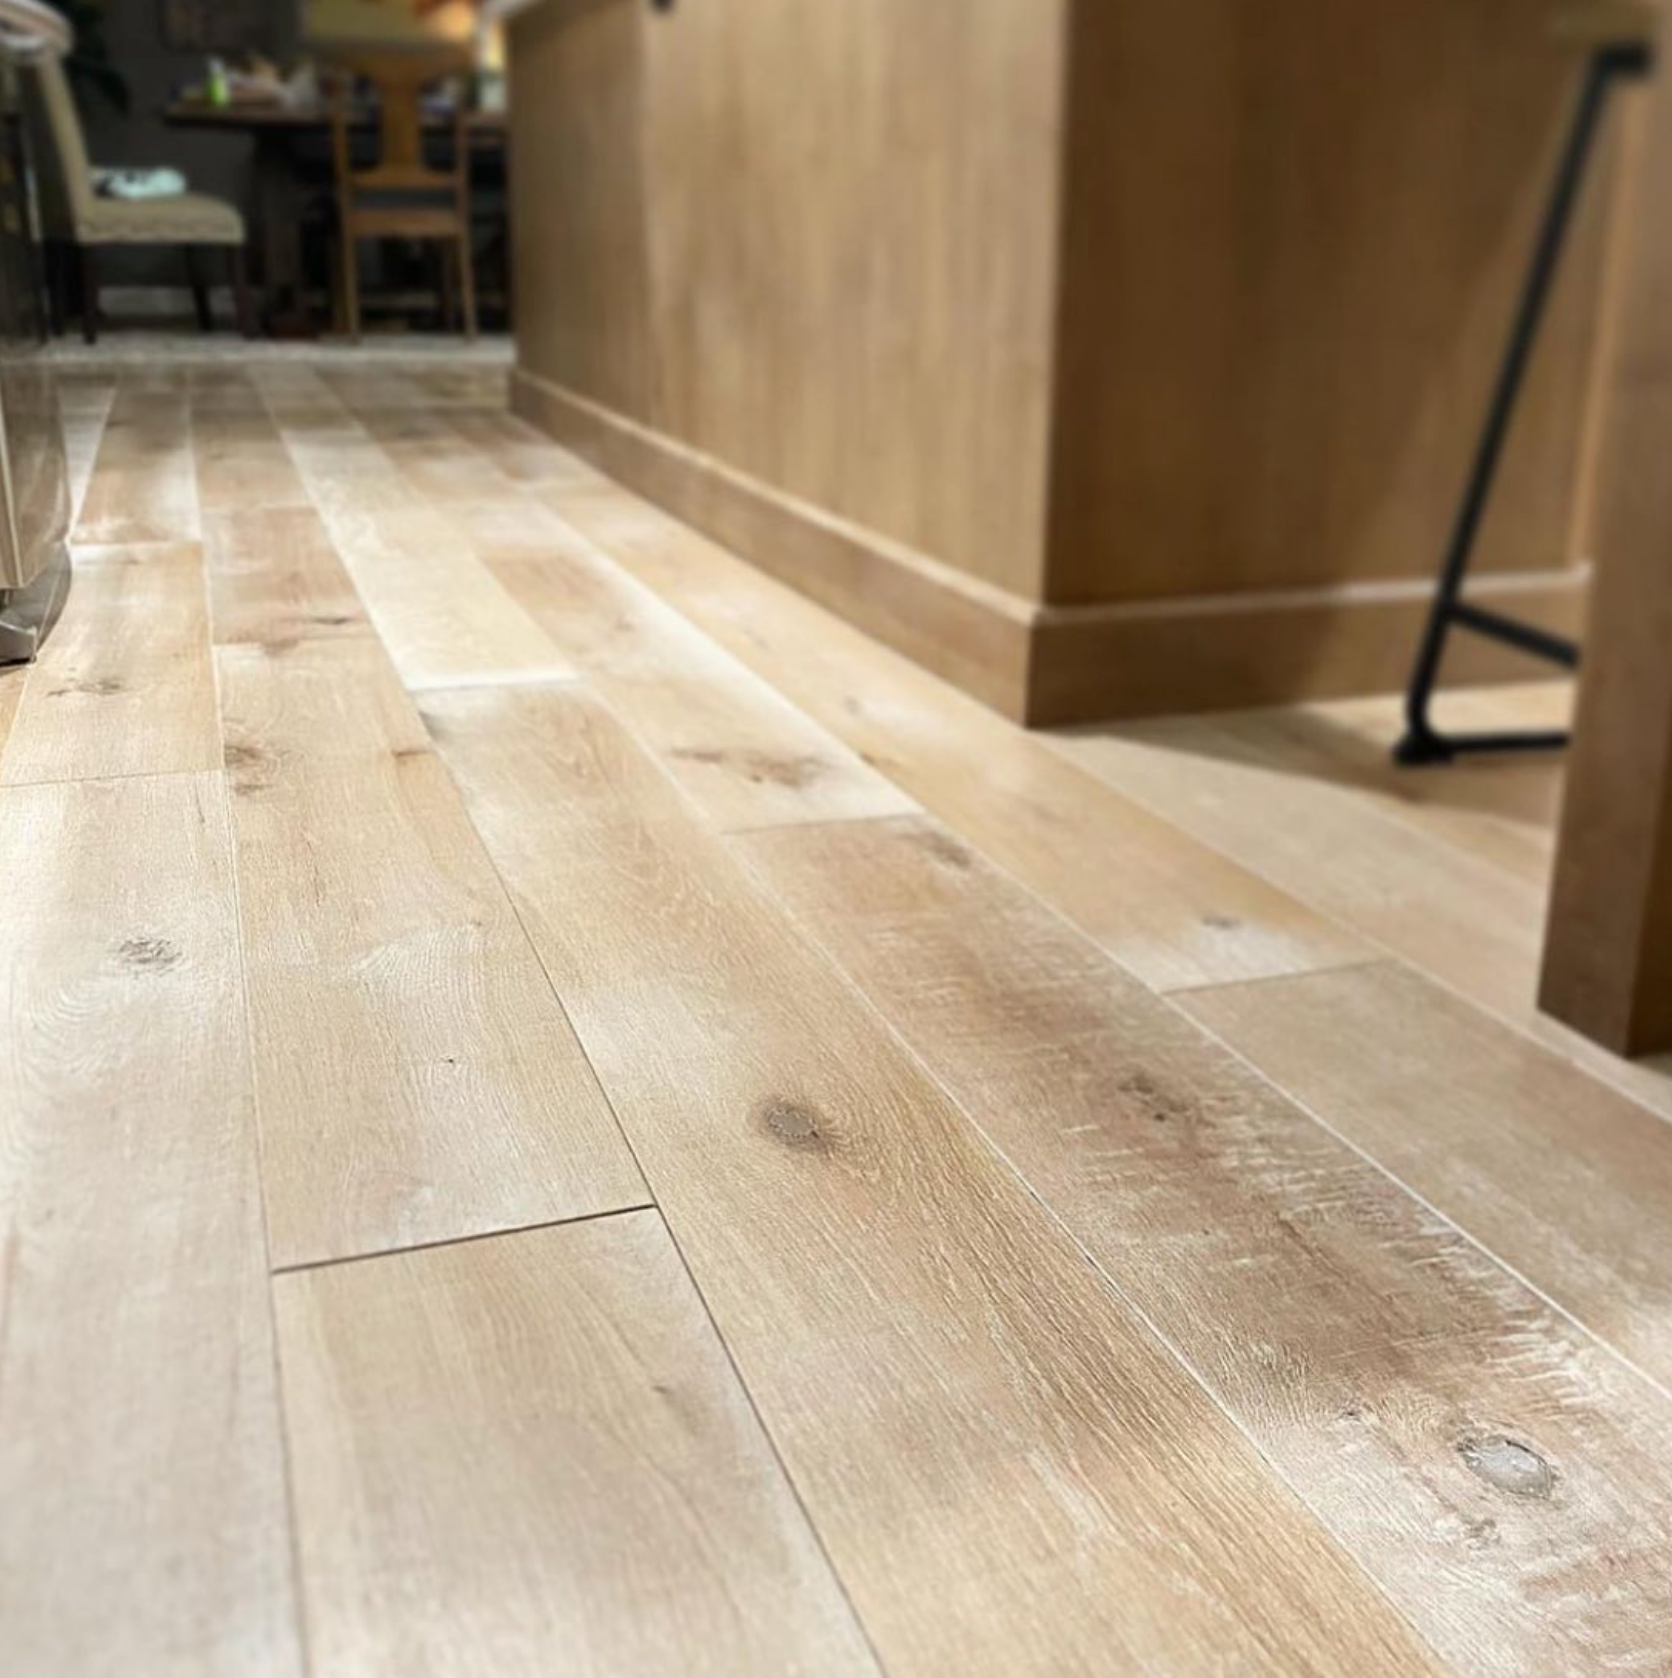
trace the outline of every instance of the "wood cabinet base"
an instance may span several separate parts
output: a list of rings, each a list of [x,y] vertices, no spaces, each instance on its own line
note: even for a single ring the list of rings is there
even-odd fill
[[[1015,720],[1036,726],[1339,697],[1403,686],[1431,590],[1427,580],[1402,580],[1116,604],[1039,606],[860,528],[519,368],[512,377],[512,401],[517,413],[581,456],[745,558]],[[1500,609],[1570,635],[1578,629],[1586,571],[1484,576],[1475,591]],[[1450,683],[1520,678],[1540,668],[1507,650],[1460,635],[1445,674]]]

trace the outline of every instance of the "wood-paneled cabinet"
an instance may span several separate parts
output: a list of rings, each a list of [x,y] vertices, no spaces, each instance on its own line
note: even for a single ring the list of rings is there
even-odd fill
[[[1414,0],[1365,8],[1311,0],[913,0],[675,0],[536,0],[510,29],[519,299],[517,398],[522,410],[701,527],[1013,714],[1037,720],[1276,699],[1396,684],[1404,675],[1581,62],[1532,0]],[[1611,169],[1590,181],[1479,560],[1504,608],[1569,627],[1580,599],[1586,441]],[[1505,669],[1493,650],[1462,675]]]

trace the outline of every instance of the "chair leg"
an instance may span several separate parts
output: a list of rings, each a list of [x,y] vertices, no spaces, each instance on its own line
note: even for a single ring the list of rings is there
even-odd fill
[[[359,343],[361,334],[360,308],[358,282],[358,242],[350,235],[345,234],[342,243],[342,288],[346,331],[351,342]]]
[[[441,324],[443,331],[451,333],[457,329],[458,300],[453,261],[454,251],[447,242],[438,242],[435,247],[439,283]]]
[[[246,248],[241,244],[228,246],[228,261],[237,329],[242,337],[248,340],[256,337],[257,333],[250,291]]]
[[[477,338],[477,317],[473,257],[468,227],[458,240],[457,252],[463,302],[465,337],[472,342]]]
[[[90,345],[96,343],[99,308],[99,288],[95,246],[78,244],[73,247],[75,251],[80,293],[80,309],[84,341]]]
[[[328,250],[328,278],[330,313],[330,330],[333,335],[340,336],[346,334],[346,314],[344,295],[342,243],[340,239],[332,237]]]
[[[188,273],[188,278],[198,327],[201,332],[208,333],[212,331],[212,316],[209,295],[201,264],[201,254],[198,247],[189,244],[183,247]]]
[[[47,240],[43,249],[45,297],[48,332],[54,339],[63,335],[65,328],[65,245],[59,240]]]

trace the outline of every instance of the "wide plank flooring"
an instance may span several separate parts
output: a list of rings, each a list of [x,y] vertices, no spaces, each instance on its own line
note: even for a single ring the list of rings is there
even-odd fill
[[[844,625],[511,418],[492,368],[387,353],[79,367],[63,381],[79,521],[71,603],[37,666],[0,674],[0,854],[10,905],[0,975],[0,1669],[32,1678],[111,1673],[534,1674],[1600,1673],[1672,1671],[1672,1071],[1608,1058],[1537,1015],[1530,1002],[1561,771],[1556,761],[1397,772],[1385,759],[1398,711],[1386,698],[1031,737]],[[1473,722],[1550,720],[1568,695],[1548,684],[1447,698]]]

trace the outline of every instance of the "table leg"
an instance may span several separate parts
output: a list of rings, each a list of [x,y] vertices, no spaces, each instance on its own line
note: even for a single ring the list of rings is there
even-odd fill
[[[260,272],[263,296],[262,324],[269,337],[316,337],[318,327],[304,299],[300,226],[300,199],[296,182],[295,161],[288,135],[281,132],[256,133],[253,163],[254,189],[260,233]]]

